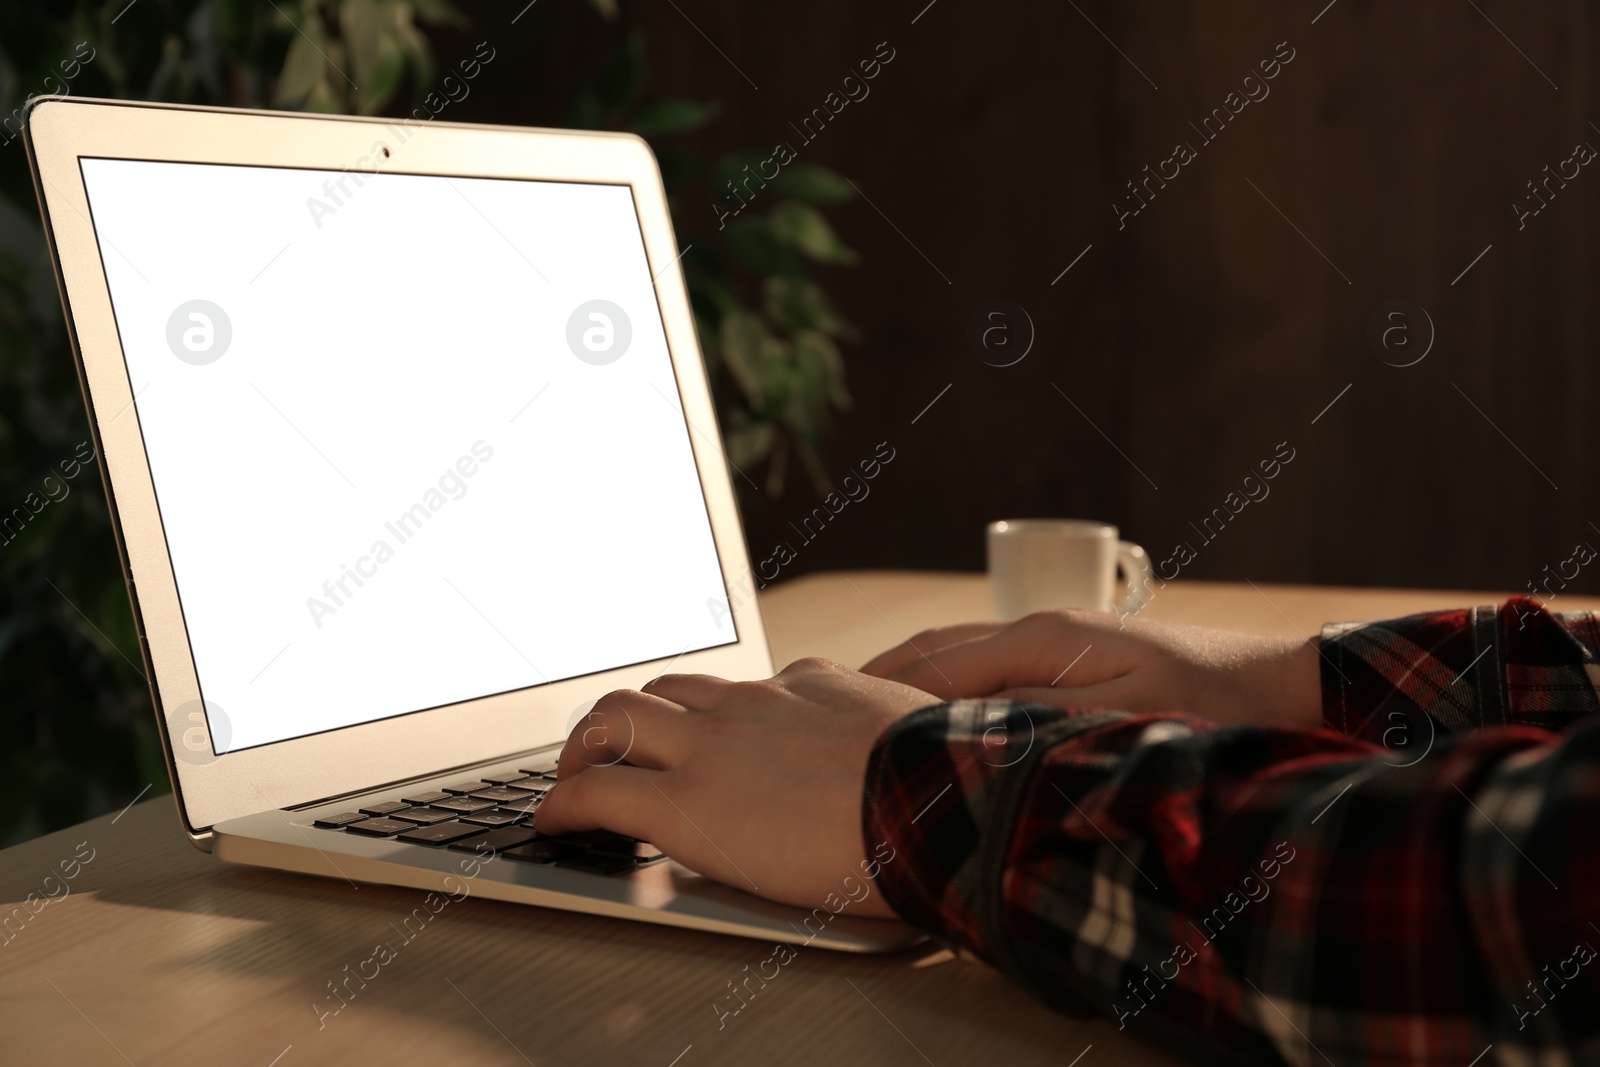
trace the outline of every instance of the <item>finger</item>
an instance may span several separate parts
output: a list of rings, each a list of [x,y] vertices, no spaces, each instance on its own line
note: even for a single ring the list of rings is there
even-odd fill
[[[534,826],[539,833],[554,835],[600,829],[611,831],[657,843],[657,831],[670,822],[662,817],[661,810],[666,807],[655,783],[666,778],[664,772],[631,766],[618,765],[592,768],[582,774],[560,782],[549,791],[535,813]]]
[[[1059,619],[1014,624],[1003,631],[955,644],[914,661],[891,676],[892,680],[949,698],[982,697],[1012,688],[1031,687],[1051,688],[1065,680],[1079,687],[1104,682],[1123,673],[1118,657],[1106,655],[1112,642],[1106,634]],[[1095,644],[1109,646],[1094,652]]]
[[[920,633],[868,661],[861,669],[861,673],[887,678],[927,654],[967,640],[989,635],[1005,628],[1008,624],[1000,622],[973,622],[928,630]]]
[[[822,668],[800,669],[801,661],[773,679],[788,696],[800,698],[803,707],[807,703],[815,707],[827,707],[840,701],[844,696],[904,707],[907,711],[937,703],[942,699],[937,695],[913,689],[893,680],[871,676],[827,661],[811,661],[825,664]]]
[[[617,765],[626,762],[646,768],[664,769],[679,762],[692,743],[690,736],[693,728],[681,706],[656,696],[629,690],[618,690],[605,695],[574,725],[558,761],[558,782],[593,768]]]
[[[718,699],[735,683],[714,676],[699,674],[663,674],[642,686],[643,693],[667,700],[689,710],[705,710],[715,705]]]

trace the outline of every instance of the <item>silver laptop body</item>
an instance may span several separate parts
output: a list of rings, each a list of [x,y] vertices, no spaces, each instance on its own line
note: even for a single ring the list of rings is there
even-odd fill
[[[516,843],[566,737],[600,695],[676,670],[747,679],[771,674],[770,659],[659,173],[648,146],[633,136],[46,98],[30,103],[27,142],[179,811],[189,839],[225,861],[853,951],[889,950],[917,938],[905,925],[779,906],[699,877],[639,842]]]

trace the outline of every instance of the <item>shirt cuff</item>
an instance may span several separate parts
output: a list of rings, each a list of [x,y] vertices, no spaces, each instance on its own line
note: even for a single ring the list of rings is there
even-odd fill
[[[924,709],[898,720],[879,738],[869,758],[863,797],[862,824],[869,869],[887,903],[906,921],[949,945],[993,959],[995,931],[986,928],[998,914],[1005,857],[1014,837],[1029,782],[1047,750],[1081,730],[1126,716],[1118,712],[1071,712],[1049,706],[994,700],[961,700]]]
[[[976,915],[976,868],[981,832],[990,820],[989,765],[983,761],[981,722],[988,716],[984,702],[957,702],[924,709],[897,721],[880,737],[869,758],[863,802],[863,833],[867,854],[879,860],[875,879],[888,904],[907,922],[942,939],[983,954],[985,948]]]
[[[1559,729],[1600,709],[1599,631],[1594,613],[1554,614],[1531,598],[1517,595],[1502,605],[1420,614],[1384,622],[1330,624],[1323,629],[1321,671],[1324,723],[1328,728],[1400,751],[1425,739],[1419,732],[1460,733],[1490,724],[1513,723]]]

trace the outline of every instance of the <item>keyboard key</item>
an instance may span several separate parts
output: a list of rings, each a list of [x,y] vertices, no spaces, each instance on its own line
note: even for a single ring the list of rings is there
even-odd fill
[[[581,845],[587,848],[632,855],[632,846],[637,842],[636,838],[605,830],[591,830],[562,835],[562,839]]]
[[[541,864],[552,863],[563,857],[582,854],[581,846],[554,838],[538,838],[528,844],[501,851],[501,855],[508,858]]]
[[[418,843],[434,845],[448,844],[469,837],[483,833],[483,827],[467,825],[455,822],[429,826],[415,827],[400,835],[398,839]]]
[[[409,805],[402,801],[386,801],[372,804],[359,809],[363,814],[374,816],[387,815],[397,811],[405,810]]]
[[[364,820],[367,816],[358,812],[347,812],[318,818],[314,822],[314,826],[325,828],[338,828],[356,822]]]
[[[455,812],[426,808],[410,808],[393,814],[391,818],[421,825],[431,825],[457,818]]]
[[[393,819],[379,817],[367,819],[361,822],[350,824],[346,831],[360,834],[374,836],[388,836],[405,831],[415,829],[414,824]]]
[[[531,814],[543,800],[543,794],[534,794],[522,799],[505,802],[500,805],[500,810],[526,814]]]
[[[553,764],[547,767],[531,768],[524,768],[523,773],[528,776],[535,778],[544,778],[553,780],[558,772]]]
[[[594,853],[628,858],[641,862],[649,862],[662,858],[664,854],[656,847],[646,842],[638,841],[616,834],[613,840],[600,843],[590,843],[589,850]]]
[[[401,798],[406,804],[417,805],[426,805],[449,798],[450,794],[437,791],[430,791],[417,793]]]
[[[470,793],[472,797],[497,802],[524,799],[530,796],[530,792],[502,785],[489,788],[481,788]]]
[[[497,810],[489,810],[460,816],[462,822],[489,827],[502,827],[511,825],[522,821],[525,817],[523,813]]]
[[[433,802],[430,806],[443,810],[459,813],[470,813],[495,807],[495,802],[487,800],[481,800],[468,796],[456,796]]]
[[[503,785],[522,780],[528,776],[526,772],[518,771],[509,771],[497,774],[485,775],[483,781],[497,785]]]
[[[532,841],[538,836],[532,827],[518,826],[492,830],[482,836],[453,843],[450,847],[457,850],[474,852],[482,854],[499,853],[512,848],[519,847]]]
[[[473,793],[481,789],[487,788],[485,781],[481,779],[477,779],[442,787],[445,793],[456,795],[465,795]]]
[[[519,782],[507,787],[524,793],[533,792],[541,793],[548,792],[555,784],[553,780],[537,779],[530,778]]]
[[[619,856],[603,852],[588,851],[560,857],[555,862],[557,867],[597,874],[608,875],[631,869],[636,865],[632,857]]]

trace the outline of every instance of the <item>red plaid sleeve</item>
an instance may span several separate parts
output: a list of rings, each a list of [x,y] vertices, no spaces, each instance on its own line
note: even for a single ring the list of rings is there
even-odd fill
[[[1594,623],[1586,617],[1561,618],[1520,599],[1493,613],[1497,634],[1475,666],[1450,640],[1430,646],[1458,677],[1501,672],[1436,733],[1376,745],[1365,734],[1217,724],[1188,716],[1083,712],[996,701],[964,701],[921,710],[886,732],[870,758],[862,816],[869,849],[887,842],[895,854],[877,873],[884,896],[909,922],[984,957],[1058,1011],[1107,1016],[1128,1032],[1207,1062],[1364,1065],[1600,1062],[1600,964],[1600,836],[1600,717],[1573,722],[1564,733],[1507,719],[1558,714],[1573,721],[1583,700],[1596,703],[1595,685],[1582,694],[1573,678],[1593,679]],[[1371,709],[1355,702],[1396,700],[1373,685],[1365,669],[1404,673],[1415,657],[1355,653],[1355,644],[1327,650],[1352,670],[1327,693],[1365,721]],[[1411,685],[1416,670],[1394,684],[1432,723],[1443,696]],[[1471,630],[1476,616],[1468,611],[1438,629]]]
[[[1593,613],[1552,614],[1530,597],[1516,596],[1501,606],[1422,614],[1391,621],[1328,625],[1322,634],[1324,721],[1328,728],[1391,747],[1410,735],[1424,736],[1431,731],[1458,732],[1493,723],[1519,723],[1559,730],[1600,710],[1597,687],[1600,682],[1600,624]]]

